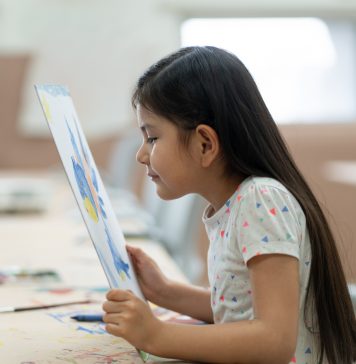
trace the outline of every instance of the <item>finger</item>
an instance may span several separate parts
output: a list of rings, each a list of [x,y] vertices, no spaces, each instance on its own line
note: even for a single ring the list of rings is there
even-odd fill
[[[117,325],[109,323],[109,324],[106,325],[105,328],[108,333],[117,336],[122,336],[122,331],[119,325]]]
[[[135,270],[136,269],[137,263],[137,257],[130,251],[128,247],[125,247],[128,249],[126,249],[129,256],[133,265],[134,265]]]
[[[130,310],[135,306],[138,299],[132,298],[134,299],[122,301],[112,301],[108,300],[103,303],[102,307],[105,312],[112,313],[116,312],[116,313],[125,311],[126,310]]]
[[[108,313],[103,315],[103,322],[107,323],[108,324],[114,324],[119,325],[121,321],[122,323],[123,318],[121,313]]]
[[[115,289],[113,289],[107,292],[106,297],[108,300],[117,301],[125,301],[131,299],[133,295],[131,291]]]
[[[134,252],[142,251],[142,249],[138,247],[136,247],[132,245],[126,244],[126,249],[131,252],[136,253]]]
[[[115,301],[105,301],[102,306],[102,308],[105,312],[109,313],[114,312],[122,312],[124,308],[122,307],[121,307],[120,303],[119,303]]]
[[[138,260],[144,256],[145,254],[141,248],[134,247],[129,245],[127,245],[126,248],[131,257],[132,257],[136,260]]]

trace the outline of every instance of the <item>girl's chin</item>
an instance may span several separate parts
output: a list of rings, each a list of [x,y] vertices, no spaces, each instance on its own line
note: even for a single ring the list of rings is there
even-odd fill
[[[160,198],[163,200],[172,200],[177,199],[185,195],[183,194],[175,193],[166,189],[161,185],[157,185],[156,183],[156,192],[159,198]]]

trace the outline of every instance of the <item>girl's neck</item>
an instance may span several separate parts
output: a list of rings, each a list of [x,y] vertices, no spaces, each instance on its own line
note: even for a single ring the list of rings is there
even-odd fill
[[[234,193],[239,185],[246,177],[235,176],[227,178],[227,177],[216,178],[208,184],[202,194],[202,195],[211,205],[213,210],[212,213],[214,213],[219,210]]]

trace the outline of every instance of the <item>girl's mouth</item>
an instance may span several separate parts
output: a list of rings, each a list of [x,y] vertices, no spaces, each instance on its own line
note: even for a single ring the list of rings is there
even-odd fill
[[[150,176],[151,180],[155,180],[159,178],[159,176],[157,175],[152,174],[148,174],[148,176],[149,178]]]

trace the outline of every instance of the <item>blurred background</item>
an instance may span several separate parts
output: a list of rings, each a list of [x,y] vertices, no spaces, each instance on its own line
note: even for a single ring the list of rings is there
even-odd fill
[[[206,283],[205,258],[208,244],[201,222],[201,215],[205,202],[193,195],[168,205],[154,199],[154,189],[144,177],[144,172],[135,161],[135,153],[140,141],[130,101],[131,92],[138,77],[150,64],[181,46],[194,45],[214,45],[230,50],[240,57],[252,74],[293,155],[325,210],[337,238],[348,281],[356,282],[356,2],[349,0],[301,0],[295,1],[267,0],[148,0],[144,1],[86,0],[0,0],[0,171],[31,171],[61,170],[61,164],[33,88],[33,84],[56,83],[68,85],[96,162],[110,191],[118,216],[140,213],[147,226],[147,234],[163,243],[192,281]],[[1,192],[4,196],[8,192],[4,187]]]

